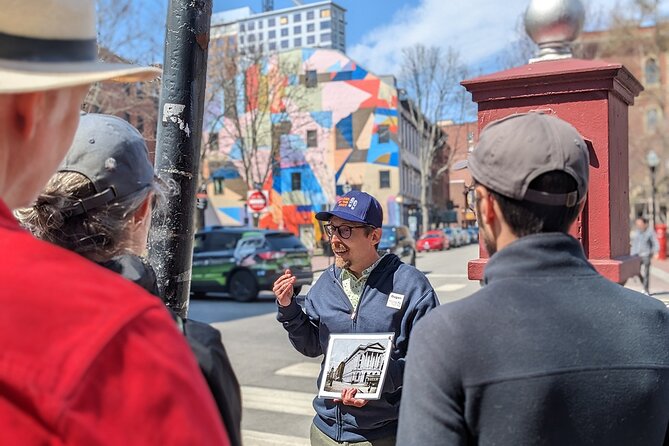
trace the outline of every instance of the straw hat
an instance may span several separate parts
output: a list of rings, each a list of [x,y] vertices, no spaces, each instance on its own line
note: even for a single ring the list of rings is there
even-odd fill
[[[97,59],[95,0],[0,0],[0,93],[18,93],[54,89],[82,85],[104,80],[114,80],[130,82],[153,79],[161,73],[158,68],[116,63],[104,63]]]

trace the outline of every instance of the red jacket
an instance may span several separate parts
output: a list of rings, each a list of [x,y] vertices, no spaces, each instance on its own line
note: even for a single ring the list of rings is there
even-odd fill
[[[5,204],[0,201],[0,397],[0,438],[4,445],[229,445],[228,440],[211,395],[185,341],[160,301],[125,279],[61,248],[37,240],[21,229]]]

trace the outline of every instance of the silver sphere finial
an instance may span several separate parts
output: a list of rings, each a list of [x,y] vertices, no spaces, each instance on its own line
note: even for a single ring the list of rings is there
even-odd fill
[[[571,44],[578,36],[583,26],[585,15],[584,7],[580,0],[531,0],[526,11],[524,20],[526,32],[539,47],[538,57],[531,59],[529,63],[545,60],[568,58],[572,57]]]

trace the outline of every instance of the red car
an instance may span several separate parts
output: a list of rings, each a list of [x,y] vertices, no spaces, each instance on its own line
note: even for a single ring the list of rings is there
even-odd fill
[[[431,230],[423,234],[416,243],[416,247],[419,252],[435,250],[442,250],[449,249],[449,241],[442,230]]]

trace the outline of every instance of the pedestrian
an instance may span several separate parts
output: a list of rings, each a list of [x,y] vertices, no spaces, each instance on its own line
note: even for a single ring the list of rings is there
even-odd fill
[[[382,232],[383,213],[379,202],[369,194],[353,190],[339,199],[331,211],[316,213],[316,219],[327,222],[324,227],[335,255],[335,263],[326,269],[306,295],[303,311],[295,300],[293,285],[296,279],[289,270],[276,280],[273,288],[278,304],[278,319],[287,331],[292,345],[300,352],[309,357],[317,357],[326,353],[330,334],[351,333],[394,333],[394,343],[380,400],[368,400],[356,398],[356,387],[343,388],[340,399],[314,398],[316,412],[311,429],[311,444],[315,446],[344,444],[382,446],[395,444],[406,351],[412,328],[429,311],[438,305],[437,297],[425,275],[413,267],[402,263],[395,254],[386,254],[380,257],[377,248]],[[323,362],[319,381],[324,378]]]
[[[107,64],[97,61],[95,2],[91,0],[12,0],[3,2],[0,23],[0,239],[1,264],[0,329],[0,430],[3,444],[22,445],[49,444],[86,445],[225,445],[229,443],[213,400],[186,343],[162,303],[136,285],[78,255],[36,238],[22,230],[11,211],[31,204],[60,164],[70,145],[78,123],[81,104],[92,82],[114,79],[131,82],[155,78],[160,70],[121,64]]]
[[[38,238],[55,244],[74,252],[134,282],[154,295],[160,297],[155,271],[144,257],[153,208],[162,201],[164,191],[155,175],[144,138],[133,126],[118,117],[100,114],[82,115],[72,144],[61,166],[31,207],[19,210],[15,213],[21,223]],[[241,399],[239,385],[222,342],[219,331],[204,323],[180,317],[171,313],[177,324],[186,337],[208,384],[227,430],[232,445],[241,446]]]
[[[649,287],[651,258],[657,254],[659,250],[659,244],[654,229],[649,227],[647,219],[643,217],[638,217],[635,222],[636,228],[632,237],[631,250],[631,254],[641,257],[641,267],[639,277],[642,283],[645,294],[650,295]]]
[[[585,142],[573,126],[554,116],[532,112],[510,116],[487,125],[467,162],[473,178],[480,235],[490,256],[485,269],[482,288],[471,296],[436,309],[420,322],[412,337],[409,348],[397,444],[402,446],[463,445],[566,445],[649,446],[666,444],[669,410],[669,310],[660,302],[614,283],[600,275],[588,261],[578,240],[568,232],[583,208],[588,188],[589,156]]]

